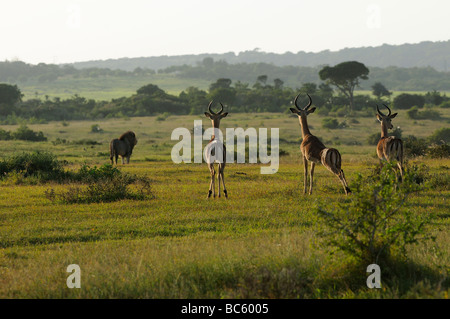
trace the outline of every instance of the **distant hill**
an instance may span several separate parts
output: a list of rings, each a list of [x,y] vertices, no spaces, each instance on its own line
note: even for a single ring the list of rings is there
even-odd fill
[[[211,58],[215,61],[223,60],[230,64],[247,63],[267,63],[279,66],[294,66],[315,67],[326,64],[333,65],[344,61],[355,60],[363,63],[370,67],[378,67],[383,68],[392,66],[405,68],[424,67],[431,67],[437,70],[446,72],[450,70],[450,40],[446,41],[434,42],[428,41],[414,44],[390,45],[386,44],[376,47],[347,48],[337,51],[323,51],[316,53],[301,51],[297,53],[288,52],[281,54],[271,53],[255,50],[236,53],[232,52],[221,54],[204,54],[190,55],[125,58],[80,62],[69,64],[78,69],[91,68],[108,68],[114,70],[132,71],[138,68],[157,70],[172,66],[189,65],[195,66],[206,58]]]

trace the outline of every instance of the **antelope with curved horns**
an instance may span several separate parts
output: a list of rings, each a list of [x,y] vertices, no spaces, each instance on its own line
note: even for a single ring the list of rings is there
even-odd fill
[[[396,117],[398,113],[392,114],[391,109],[387,105],[383,104],[389,111],[388,115],[383,114],[379,109],[377,104],[377,119],[381,124],[381,137],[377,145],[377,154],[381,162],[384,160],[388,161],[397,160],[397,165],[400,171],[400,181],[403,176],[403,144],[402,140],[394,136],[388,136],[388,129],[394,128],[390,120]]]
[[[303,140],[301,144],[300,149],[303,155],[304,171],[304,193],[306,194],[307,190],[308,168],[308,161],[311,161],[310,184],[309,194],[312,194],[314,169],[316,163],[320,163],[339,178],[344,188],[345,193],[347,196],[351,192],[346,181],[344,173],[341,167],[341,156],[338,150],[331,148],[326,148],[322,142],[315,136],[310,133],[307,122],[307,116],[315,111],[315,106],[311,110],[312,100],[308,93],[309,103],[304,108],[300,108],[297,104],[298,94],[293,102],[297,109],[290,108],[291,112],[298,115],[302,133]]]
[[[210,186],[208,194],[208,199],[213,192],[213,197],[215,197],[215,174],[214,163],[218,161],[218,195],[220,198],[220,186],[222,181],[223,187],[223,191],[226,199],[228,196],[224,181],[224,170],[226,163],[226,147],[215,134],[220,132],[219,131],[220,120],[228,115],[228,112],[223,113],[223,106],[220,102],[221,108],[218,113],[213,112],[211,108],[213,101],[211,101],[208,106],[209,113],[205,112],[205,116],[211,119],[214,132],[210,141],[205,148],[204,156],[209,168],[211,176]]]

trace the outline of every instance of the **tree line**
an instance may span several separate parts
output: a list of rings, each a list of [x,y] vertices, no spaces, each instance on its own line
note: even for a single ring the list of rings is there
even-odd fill
[[[347,61],[333,67],[325,66],[317,72],[322,83],[305,82],[298,88],[294,89],[286,85],[281,78],[269,79],[268,75],[260,75],[251,83],[233,80],[225,77],[221,77],[212,82],[207,90],[192,86],[185,89],[178,96],[169,94],[154,84],[148,84],[141,87],[132,96],[119,98],[108,101],[98,101],[75,95],[68,99],[46,97],[45,99],[36,98],[22,101],[23,96],[18,86],[4,83],[0,85],[0,119],[2,124],[15,124],[21,119],[32,121],[55,121],[97,119],[117,117],[149,116],[166,113],[171,114],[202,114],[209,101],[223,102],[229,112],[287,112],[295,96],[300,93],[303,99],[310,94],[319,113],[323,115],[333,114],[341,117],[358,111],[362,115],[372,116],[374,105],[387,103],[396,108],[408,109],[413,107],[421,108],[425,105],[438,105],[442,107],[448,107],[450,103],[448,96],[437,91],[430,91],[426,95],[408,94],[400,94],[391,101],[391,92],[380,81],[371,86],[373,95],[354,95],[354,89],[369,79],[369,69],[363,64],[356,61]],[[416,112],[417,117],[422,113]]]
[[[232,64],[223,60],[216,60],[207,56],[193,65],[189,64],[171,66],[157,70],[143,67],[137,67],[132,70],[127,70],[93,67],[78,69],[71,65],[38,64],[33,65],[18,61],[8,62],[10,61],[0,62],[0,82],[15,83],[27,83],[32,82],[45,83],[49,86],[55,85],[61,78],[88,79],[99,79],[111,77],[118,78],[132,78],[149,76],[168,75],[188,79],[214,81],[219,78],[227,78],[235,82],[240,81],[251,84],[259,75],[270,74],[273,79],[283,79],[285,86],[296,88],[298,84],[310,82],[320,85],[321,81],[318,73],[323,66],[311,67],[286,65],[278,66],[274,64],[261,62],[257,63],[236,63]],[[404,68],[392,66],[384,68],[371,67],[371,76],[366,82],[362,83],[360,88],[367,90],[377,82],[381,82],[393,90],[414,91],[448,90],[450,86],[450,72],[440,72],[430,67],[412,68]]]

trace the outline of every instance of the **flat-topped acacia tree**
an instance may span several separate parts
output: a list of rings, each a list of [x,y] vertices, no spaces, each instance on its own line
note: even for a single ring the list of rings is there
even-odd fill
[[[333,67],[327,66],[323,67],[319,72],[320,79],[327,82],[329,84],[336,86],[345,96],[349,98],[350,111],[352,112],[354,108],[353,94],[355,87],[359,85],[359,81],[368,79],[369,69],[362,63],[355,61],[349,61],[347,62],[343,62]]]

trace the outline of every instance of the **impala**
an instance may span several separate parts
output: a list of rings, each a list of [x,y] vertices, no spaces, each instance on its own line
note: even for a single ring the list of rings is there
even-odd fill
[[[218,195],[220,198],[220,186],[222,181],[223,187],[223,191],[226,199],[228,196],[224,181],[224,170],[226,162],[226,148],[224,144],[220,141],[219,136],[219,130],[220,120],[228,115],[228,112],[223,113],[223,106],[220,102],[221,109],[218,113],[214,113],[211,109],[213,101],[211,101],[208,106],[209,113],[207,112],[204,113],[206,117],[210,118],[213,126],[214,132],[211,139],[205,148],[204,152],[204,156],[211,174],[210,186],[208,194],[208,199],[213,192],[213,197],[215,197],[215,174],[214,163],[218,161]]]
[[[396,117],[398,113],[392,114],[390,108],[384,104],[383,104],[388,110],[388,115],[383,114],[379,109],[377,104],[377,110],[378,114],[376,115],[378,120],[381,124],[381,137],[377,145],[377,154],[380,161],[397,161],[397,165],[400,171],[400,181],[403,176],[403,144],[402,140],[394,136],[388,136],[388,129],[392,129],[393,127],[391,120]]]
[[[341,155],[337,149],[325,147],[323,143],[315,136],[310,133],[307,121],[307,116],[315,111],[316,107],[310,108],[313,102],[308,93],[309,103],[304,108],[300,108],[297,104],[298,94],[293,102],[297,109],[290,108],[291,112],[297,114],[300,122],[303,140],[300,147],[303,156],[304,170],[304,193],[308,192],[307,191],[308,167],[308,161],[311,161],[310,180],[310,185],[309,194],[312,194],[314,169],[316,163],[320,163],[339,178],[344,188],[345,193],[347,196],[351,192],[346,181],[344,173],[341,167]]]

